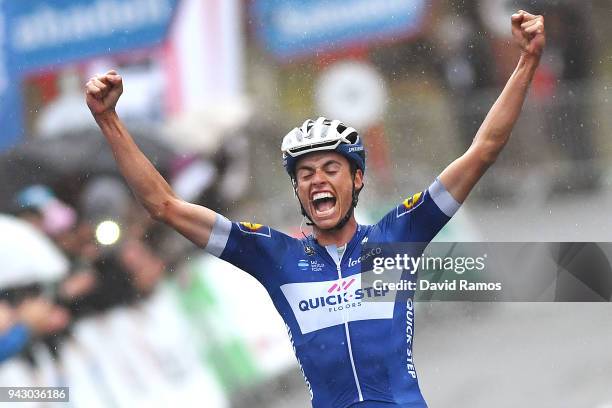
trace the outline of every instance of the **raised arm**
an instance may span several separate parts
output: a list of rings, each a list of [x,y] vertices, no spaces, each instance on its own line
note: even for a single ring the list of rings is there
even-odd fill
[[[463,202],[467,197],[469,193],[491,164],[492,165],[507,142],[513,127],[518,118],[530,84],[540,60],[545,43],[544,20],[542,16],[536,16],[521,10],[511,16],[512,32],[514,40],[521,49],[521,55],[516,68],[504,88],[501,94],[493,105],[479,129],[469,149],[464,154],[449,165],[440,175],[440,180],[456,201]]]
[[[169,225],[200,247],[206,246],[216,217],[216,213],[207,208],[186,202],[178,198],[165,180],[140,150],[119,118],[115,110],[116,104],[123,91],[122,78],[114,71],[110,71],[103,75],[98,75],[90,79],[86,85],[86,102],[93,116],[109,144],[121,172],[138,200],[153,218]]]

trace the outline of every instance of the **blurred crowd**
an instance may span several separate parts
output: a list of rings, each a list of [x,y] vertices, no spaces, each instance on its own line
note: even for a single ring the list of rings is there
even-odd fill
[[[4,281],[2,286],[3,298],[18,311],[25,304],[27,310],[40,314],[39,319],[43,322],[61,312],[62,319],[57,318],[49,320],[63,322],[51,325],[51,329],[46,331],[42,325],[27,325],[33,334],[58,334],[68,327],[69,323],[92,313],[104,311],[115,305],[128,304],[151,293],[166,268],[166,262],[155,252],[147,238],[147,225],[130,221],[121,223],[123,238],[117,235],[107,238],[96,234],[96,225],[79,215],[76,210],[59,200],[47,186],[35,185],[26,188],[18,194],[12,218],[6,218],[12,225],[5,234],[13,229],[33,229],[34,239],[49,240],[48,245],[67,266],[59,275],[52,275],[52,282],[46,282],[45,269],[53,268],[53,263],[43,259],[37,259],[35,265],[28,265],[27,259],[22,260],[21,271],[11,271],[17,282]],[[32,242],[21,242],[9,246],[23,245],[31,249],[7,251],[7,247],[3,249],[3,258],[23,256],[29,252],[31,257],[44,257],[44,253],[38,254],[32,252]],[[117,248],[106,248],[100,241],[108,245],[114,244]],[[49,293],[53,301],[42,302]],[[34,298],[36,307],[27,307]],[[117,228],[120,224],[107,220]],[[27,322],[37,322],[31,318]]]
[[[547,147],[554,151],[558,160],[572,163],[571,167],[559,169],[550,188],[552,194],[595,190],[599,186],[600,169],[596,162],[596,149],[593,131],[596,120],[590,105],[595,40],[589,8],[577,2],[561,2],[531,1],[521,5],[535,14],[545,14],[546,22],[547,42],[543,58],[533,83],[531,94],[532,105],[526,108],[533,136],[538,133],[545,135]],[[504,36],[496,36],[487,25],[485,8],[474,2],[465,4],[460,2],[453,6],[457,17],[449,15],[442,22],[437,39],[442,46],[435,47],[439,52],[438,58],[441,74],[450,91],[453,109],[458,121],[458,135],[464,148],[468,147],[498,93],[497,89],[503,85],[514,67],[513,55],[501,51],[505,47]],[[538,115],[528,115],[533,108]],[[487,185],[490,190],[495,185]]]
[[[192,254],[196,256],[198,249],[162,225],[154,223],[134,199],[112,164],[112,157],[84,157],[83,140],[99,148],[102,138],[87,126],[67,134],[56,134],[42,143],[36,139],[2,155],[1,161],[14,171],[2,175],[7,177],[0,218],[0,350],[0,383],[39,386],[79,385],[77,395],[70,395],[75,406],[91,406],[93,400],[105,407],[104,398],[117,398],[127,407],[130,403],[160,397],[150,389],[156,386],[156,376],[168,375],[167,383],[176,375],[194,379],[193,384],[209,384],[212,399],[221,407],[224,401],[216,379],[202,379],[207,369],[198,356],[200,345],[195,341],[179,298],[162,289],[164,279],[186,269]],[[213,155],[177,153],[161,145],[152,153],[153,159],[181,197],[221,211],[244,193],[248,164],[246,139],[238,132],[232,140],[233,150],[221,142]],[[140,373],[122,373],[125,367],[116,361],[106,366],[98,359],[115,360],[110,355],[116,346]],[[102,365],[100,372],[89,373],[90,386],[84,387],[83,367]],[[139,393],[129,388],[125,375],[147,384]],[[92,395],[91,388],[102,376],[110,384]],[[88,167],[88,161],[111,163],[110,169]],[[148,364],[155,364],[158,374],[152,376],[146,369]],[[63,160],[74,163],[81,163],[58,171]],[[38,160],[40,147],[47,161],[43,166]],[[17,176],[19,166],[33,177]],[[49,184],[27,184],[37,178]],[[178,280],[194,281],[192,276],[184,276]],[[171,395],[186,389],[181,385]],[[60,153],[54,162],[54,149]],[[69,145],[78,146],[71,152]]]

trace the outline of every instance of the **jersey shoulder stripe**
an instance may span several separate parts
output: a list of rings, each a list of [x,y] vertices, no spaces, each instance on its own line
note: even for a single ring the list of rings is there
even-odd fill
[[[428,189],[430,195],[433,200],[438,207],[446,216],[451,217],[455,214],[460,207],[460,203],[457,202],[448,191],[439,179],[440,178],[436,178],[436,180],[432,183]]]
[[[220,257],[227,244],[232,227],[232,223],[225,217],[219,214],[216,214],[215,222],[213,227],[207,244],[204,249],[213,256]]]

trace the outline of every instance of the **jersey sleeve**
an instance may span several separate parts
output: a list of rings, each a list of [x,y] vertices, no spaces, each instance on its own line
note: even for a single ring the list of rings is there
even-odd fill
[[[289,246],[289,237],[265,225],[240,222],[232,222],[218,213],[205,251],[230,263],[253,276],[265,286],[273,279]]]
[[[415,194],[407,198],[400,204],[382,218],[377,225],[383,231],[383,236],[388,237],[390,241],[401,242],[430,242],[458,210],[460,205],[446,189],[438,178],[426,190]]]

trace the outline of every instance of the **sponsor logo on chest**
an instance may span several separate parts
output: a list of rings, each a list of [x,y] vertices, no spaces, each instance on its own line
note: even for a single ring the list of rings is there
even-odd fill
[[[342,279],[316,282],[305,282],[284,284],[280,287],[292,310],[303,335],[307,333],[348,322],[375,319],[389,319],[393,318],[394,295],[385,290],[378,290],[370,286],[362,287],[362,277],[364,282],[372,282],[374,279],[366,279],[366,274],[372,274],[371,271],[348,276]]]

